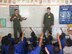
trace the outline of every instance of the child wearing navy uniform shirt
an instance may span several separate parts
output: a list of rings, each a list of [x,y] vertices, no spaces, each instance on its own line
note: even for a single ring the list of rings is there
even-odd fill
[[[42,43],[42,41],[44,34],[42,33],[40,38],[39,45],[33,50],[28,53],[29,54],[40,54],[41,47]]]

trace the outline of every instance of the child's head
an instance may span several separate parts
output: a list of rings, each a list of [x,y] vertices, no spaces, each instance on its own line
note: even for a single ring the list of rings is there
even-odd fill
[[[10,37],[11,39],[12,34],[10,33],[7,35],[9,39]]]
[[[60,36],[60,40],[61,39],[65,38],[65,34],[63,32]]]
[[[57,41],[54,45],[54,53],[56,54],[60,53],[58,52],[60,51],[58,42]]]
[[[52,38],[50,34],[47,38],[47,44],[51,44],[52,42]]]
[[[32,37],[36,36],[34,32],[32,32],[31,34],[31,38]]]
[[[2,39],[2,45],[9,45],[10,43],[8,36],[4,36]]]
[[[52,44],[50,39],[46,39],[48,40],[46,41],[48,45],[51,44]]]
[[[71,45],[72,47],[72,40],[71,39],[67,39],[66,42],[66,46],[70,47]]]
[[[60,50],[58,46],[57,46],[55,47],[54,48],[54,53],[57,54],[58,54]]]
[[[28,44],[28,52],[32,51],[33,49],[31,44]]]
[[[51,31],[48,31],[48,36],[53,34],[52,33]]]
[[[36,47],[37,46],[37,42],[35,41],[32,43],[33,47]]]
[[[20,32],[20,37],[18,38],[21,38],[23,33],[24,32]]]
[[[15,38],[14,41],[15,44],[18,44],[20,40],[20,38]]]

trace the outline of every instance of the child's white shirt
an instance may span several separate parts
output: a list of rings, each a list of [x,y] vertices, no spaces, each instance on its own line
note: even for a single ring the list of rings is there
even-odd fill
[[[64,54],[72,54],[72,46],[70,47],[65,46],[63,50]]]

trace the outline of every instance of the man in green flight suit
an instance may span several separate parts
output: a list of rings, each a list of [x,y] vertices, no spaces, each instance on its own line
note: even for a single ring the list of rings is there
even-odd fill
[[[11,16],[10,21],[13,21],[13,23],[14,35],[15,38],[18,38],[18,31],[20,36],[22,32],[20,21],[24,20],[23,19],[19,13],[19,11],[20,10],[16,9],[14,10],[14,14]]]
[[[44,28],[43,29],[44,34],[46,31],[51,31],[53,29],[51,28],[54,24],[54,16],[51,12],[51,8],[49,6],[47,9],[47,13],[45,13],[43,23]]]

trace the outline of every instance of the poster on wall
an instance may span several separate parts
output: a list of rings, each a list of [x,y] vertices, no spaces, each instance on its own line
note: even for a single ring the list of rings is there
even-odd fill
[[[60,6],[59,15],[59,19],[60,21],[59,20],[60,24],[72,24],[72,6],[70,5],[63,5],[65,6]]]
[[[14,13],[14,10],[17,9],[19,9],[19,6],[17,5],[10,5],[9,8],[9,12],[11,17]]]
[[[6,19],[1,18],[0,21],[0,28],[6,27]]]

